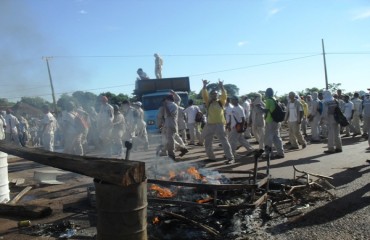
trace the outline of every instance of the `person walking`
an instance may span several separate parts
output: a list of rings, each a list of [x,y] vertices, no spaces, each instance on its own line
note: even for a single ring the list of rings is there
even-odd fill
[[[6,113],[4,112],[6,111],[1,111],[0,114],[0,140],[4,140],[5,138],[5,131],[4,131],[6,127],[6,122],[4,117]]]
[[[48,104],[41,107],[44,114],[44,115],[41,121],[42,135],[42,139],[43,147],[45,150],[53,152],[54,150],[55,131],[57,130],[57,121],[56,119],[50,111]]]
[[[6,124],[5,133],[5,139],[7,142],[11,142],[17,144],[15,145],[21,146],[21,145],[18,134],[18,127],[20,123],[19,122],[18,118],[13,115],[13,112],[10,108],[6,110],[5,120]]]
[[[262,105],[258,106],[259,108],[265,112],[265,119],[266,123],[265,130],[265,140],[264,138],[265,145],[265,149],[267,153],[267,154],[272,151],[272,146],[274,145],[276,149],[277,153],[272,157],[275,159],[280,159],[285,157],[284,152],[281,136],[280,138],[280,125],[282,125],[278,122],[275,122],[272,117],[271,114],[275,109],[276,105],[276,99],[272,96],[274,96],[274,92],[272,88],[267,88],[265,92],[265,98],[266,96],[265,104],[265,108],[262,107]]]
[[[231,113],[230,125],[228,128],[230,129],[229,138],[229,142],[235,159],[236,157],[236,151],[239,144],[245,147],[249,153],[250,152],[253,151],[253,147],[250,144],[244,137],[243,135],[245,130],[245,112],[243,108],[239,103],[239,101],[238,97],[234,96],[232,97],[231,98],[231,103],[233,106]],[[240,126],[242,127],[238,127],[238,125]]]
[[[204,141],[206,153],[210,161],[215,161],[216,159],[213,150],[212,144],[215,134],[221,143],[223,149],[227,159],[226,163],[231,164],[235,162],[229,142],[226,136],[225,125],[226,122],[224,114],[224,107],[226,103],[227,93],[223,85],[223,81],[218,81],[218,86],[221,91],[220,97],[218,99],[218,93],[216,90],[212,90],[209,94],[206,87],[210,82],[206,80],[203,80],[202,97],[207,109],[207,122],[203,130]]]
[[[296,94],[293,92],[289,92],[288,97],[289,95],[289,101],[287,105],[287,109],[284,121],[288,123],[289,133],[289,141],[291,145],[288,150],[292,150],[299,149],[298,144],[299,143],[304,149],[306,146],[306,141],[304,140],[300,130],[300,128],[304,114],[301,102],[296,98]],[[298,143],[297,142],[298,139]]]
[[[329,154],[335,153],[342,152],[342,142],[340,136],[340,129],[339,125],[335,119],[334,117],[335,107],[339,107],[339,103],[333,98],[330,91],[324,91],[323,94],[324,101],[323,108],[322,116],[324,120],[325,120],[327,124],[328,134],[328,150],[325,150],[324,153]]]
[[[350,136],[350,132],[355,130],[351,124],[352,118],[353,120],[354,108],[354,104],[348,99],[350,99],[348,95],[344,95],[343,113],[349,123],[345,128],[344,126],[345,137],[349,137]],[[340,104],[339,102],[339,106],[341,106]]]
[[[242,106],[244,110],[245,115],[246,129],[244,133],[244,137],[247,139],[253,138],[252,137],[250,122],[251,107],[251,103],[247,96],[243,96],[242,99]]]
[[[199,128],[200,122],[196,122],[196,116],[198,112],[201,112],[200,108],[198,106],[194,105],[194,103],[192,99],[189,99],[188,102],[188,106],[185,110],[184,108],[184,112],[186,115],[187,122],[187,126],[189,130],[190,140],[188,145],[195,145],[195,139],[198,139],[198,144],[201,138]]]
[[[97,126],[99,134],[99,138],[101,146],[100,146],[103,151],[105,156],[110,157],[112,154],[112,140],[111,136],[113,127],[114,111],[113,107],[108,103],[108,98],[105,96],[100,96],[100,102],[101,104],[99,112],[97,118]]]
[[[64,143],[64,147],[63,152],[69,154],[79,155],[82,156],[83,154],[83,149],[81,140],[82,138],[82,132],[80,132],[77,128],[76,121],[75,117],[76,119],[77,114],[75,110],[75,104],[70,101],[66,103],[65,107],[65,111],[63,111],[62,122],[63,137]]]
[[[252,131],[255,138],[259,145],[259,149],[265,150],[264,149],[265,127],[265,115],[264,111],[257,107],[255,106],[262,106],[262,108],[265,108],[265,105],[262,100],[262,95],[258,93],[257,93],[254,99],[253,99],[251,111],[251,120],[250,124],[252,125]]]
[[[366,93],[363,102],[363,118],[364,126],[367,128],[363,131],[365,132],[366,130],[368,141],[368,146],[367,150],[370,150],[370,115],[370,94],[368,93]]]
[[[321,114],[319,111],[320,104],[318,98],[318,92],[313,92],[312,95],[312,100],[309,109],[309,113],[308,117],[311,128],[311,138],[310,142],[312,143],[316,143],[321,142],[320,133],[320,126]]]
[[[358,136],[356,135],[361,135],[361,130],[360,126],[361,122],[361,116],[360,116],[362,112],[362,101],[359,96],[359,93],[357,92],[354,93],[354,99],[353,97],[352,101],[354,105],[354,112],[353,117],[351,123],[354,128],[353,137]]]
[[[118,155],[118,157],[122,157],[123,151],[123,147],[122,138],[124,133],[125,127],[125,120],[123,115],[119,110],[119,106],[115,104],[113,105],[114,113],[113,125],[112,134],[112,154],[114,155]]]
[[[146,123],[144,119],[144,112],[142,108],[142,103],[140,102],[135,102],[131,105],[135,108],[137,117],[136,118],[136,135],[134,139],[135,139],[133,146],[136,151],[138,148],[138,146],[143,146],[143,150],[146,151],[149,149],[149,143],[148,136],[146,128]]]

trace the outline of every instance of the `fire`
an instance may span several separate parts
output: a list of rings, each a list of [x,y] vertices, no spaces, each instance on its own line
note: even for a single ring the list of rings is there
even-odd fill
[[[207,182],[207,181],[206,177],[201,175],[198,170],[194,167],[189,167],[187,170],[187,172],[188,174],[193,176],[196,180],[201,180],[203,182]]]
[[[176,176],[176,175],[175,171],[171,170],[170,172],[169,170],[169,180],[171,180],[175,178]]]
[[[153,217],[152,223],[154,224],[158,224],[160,220],[159,221],[159,217],[155,217],[154,219]]]
[[[161,198],[170,198],[174,197],[174,194],[169,190],[171,189],[166,188],[162,188],[155,184],[151,184],[153,185],[150,188],[150,190],[153,190],[157,192],[157,196]]]
[[[200,199],[195,202],[202,204],[203,203],[205,203],[213,201],[213,198],[208,198],[206,199]]]

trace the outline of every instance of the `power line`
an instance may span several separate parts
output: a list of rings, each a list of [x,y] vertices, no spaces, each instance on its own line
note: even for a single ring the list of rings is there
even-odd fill
[[[288,59],[276,61],[266,63],[258,64],[242,67],[230,69],[221,70],[217,71],[204,73],[192,75],[190,75],[190,77],[206,75],[223,72],[232,71],[243,69],[251,68],[256,67],[268,65],[285,62],[297,60],[322,55],[321,53],[319,54],[318,54],[306,56],[295,58]]]
[[[293,52],[289,53],[216,53],[194,54],[161,54],[161,56],[166,57],[204,57],[225,56],[265,56],[298,55],[305,55],[309,54],[311,55],[320,54],[322,53],[314,52]],[[136,58],[149,57],[153,57],[153,55],[148,55],[144,54],[146,55],[65,55],[53,56],[53,58]],[[370,52],[335,52],[329,53],[331,52],[325,54],[329,54],[363,54],[363,55],[370,54]]]

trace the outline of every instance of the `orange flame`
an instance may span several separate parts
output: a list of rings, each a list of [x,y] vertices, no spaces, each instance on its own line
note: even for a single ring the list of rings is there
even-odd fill
[[[201,199],[196,201],[197,203],[201,203],[200,204],[209,202],[213,200],[213,198],[208,198],[206,199]]]
[[[208,182],[205,176],[202,176],[199,172],[195,167],[189,167],[187,170],[187,172],[188,174],[193,176],[195,179],[200,180],[205,183]]]
[[[194,167],[190,167],[187,169],[187,173],[195,177],[195,179],[199,180],[203,178],[201,176],[200,174],[196,168]]]
[[[175,171],[171,170],[169,172],[169,180],[171,180],[175,178],[176,176],[176,175]]]
[[[152,223],[154,224],[158,224],[160,220],[159,221],[159,217],[155,217],[154,219],[153,217]]]
[[[174,194],[169,190],[171,189],[166,188],[162,188],[155,184],[153,184],[150,188],[150,190],[153,190],[157,192],[157,196],[161,198],[170,198],[174,196]]]

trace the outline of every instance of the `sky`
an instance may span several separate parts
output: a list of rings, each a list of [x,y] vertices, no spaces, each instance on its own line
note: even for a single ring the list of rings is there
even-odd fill
[[[15,101],[22,97],[41,97],[51,101],[51,91],[47,65],[48,61],[56,98],[65,93],[71,94],[75,91],[86,91],[98,94],[104,92],[132,94],[137,76],[136,69],[141,68],[154,79],[154,53],[158,53],[163,59],[162,77],[189,77],[192,91],[200,92],[203,78],[215,83],[219,80],[238,86],[240,95],[263,90],[269,87],[273,88],[278,96],[293,91],[302,91],[308,88],[326,88],[322,42],[325,47],[328,83],[340,83],[345,92],[364,90],[370,87],[370,1],[364,0],[175,0],[0,0],[0,97]]]

